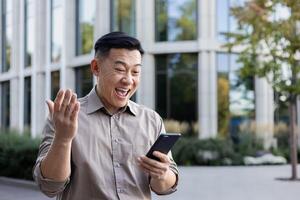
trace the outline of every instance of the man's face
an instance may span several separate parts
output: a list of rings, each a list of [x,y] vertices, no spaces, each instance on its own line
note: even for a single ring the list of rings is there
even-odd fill
[[[130,98],[136,90],[139,84],[141,69],[141,55],[138,50],[118,49],[111,49],[107,57],[99,59],[97,59],[98,70],[99,70],[97,81],[97,92],[109,112],[114,113],[120,109],[120,108],[125,106]]]

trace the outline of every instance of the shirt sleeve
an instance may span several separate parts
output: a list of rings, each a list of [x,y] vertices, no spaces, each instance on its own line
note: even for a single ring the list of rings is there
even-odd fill
[[[33,169],[33,177],[35,181],[38,185],[41,191],[46,195],[50,197],[53,197],[62,192],[65,188],[68,183],[69,183],[70,177],[69,177],[64,181],[60,182],[54,181],[50,179],[44,177],[42,174],[40,165],[42,160],[44,159],[48,152],[52,143],[54,136],[55,130],[52,122],[49,117],[46,122],[45,126],[43,130],[43,138],[39,148],[39,150],[37,158],[35,165]]]
[[[160,193],[155,192],[151,187],[151,190],[158,195],[167,195],[175,192],[176,190],[177,192],[177,188],[179,177],[179,171],[177,165],[174,160],[172,156],[172,152],[171,151],[168,153],[168,157],[169,157],[171,162],[170,166],[170,170],[174,173],[176,177],[176,181],[174,185],[172,187],[165,191]],[[163,121],[161,117],[160,120],[160,132],[158,133],[166,133],[165,127]]]

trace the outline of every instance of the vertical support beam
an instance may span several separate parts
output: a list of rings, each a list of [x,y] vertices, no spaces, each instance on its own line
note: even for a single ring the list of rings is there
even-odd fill
[[[136,26],[137,30],[137,38],[142,41],[142,45],[146,53],[143,58],[143,63],[142,70],[140,87],[137,93],[137,102],[143,104],[155,110],[155,64],[154,55],[149,52],[152,47],[154,43],[155,37],[155,26],[154,17],[155,19],[154,10],[155,6],[153,1],[149,1],[137,0],[136,10],[137,16],[136,14],[137,22]],[[152,9],[146,9],[148,8],[154,8]]]
[[[274,103],[273,91],[272,87],[267,83],[266,79],[256,77],[255,80],[255,108],[256,116],[256,131],[257,135],[263,139],[264,143],[264,148],[268,149],[269,148],[270,148],[273,143],[273,137],[274,115],[274,110],[273,101]]]
[[[199,139],[213,138],[217,136],[217,97],[216,80],[215,59],[215,55],[209,52],[200,52],[198,58],[198,92],[199,114]]]

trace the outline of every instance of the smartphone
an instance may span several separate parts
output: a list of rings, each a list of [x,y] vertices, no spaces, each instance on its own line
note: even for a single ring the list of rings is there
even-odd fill
[[[147,157],[155,160],[160,161],[160,159],[154,156],[153,153],[154,151],[158,151],[165,154],[169,154],[168,153],[176,142],[181,136],[181,134],[179,133],[163,133],[159,135],[159,136],[146,155]]]

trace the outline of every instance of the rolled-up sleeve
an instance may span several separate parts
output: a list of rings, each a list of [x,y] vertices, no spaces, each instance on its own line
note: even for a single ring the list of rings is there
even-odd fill
[[[63,191],[68,183],[69,183],[70,178],[69,177],[64,181],[60,182],[51,180],[44,177],[41,171],[41,167],[40,166],[43,159],[44,159],[48,152],[52,143],[54,136],[55,132],[52,121],[48,118],[46,122],[45,126],[43,130],[43,138],[39,148],[39,150],[37,158],[35,165],[33,169],[33,177],[40,189],[44,194],[50,197],[53,197],[57,195]]]

